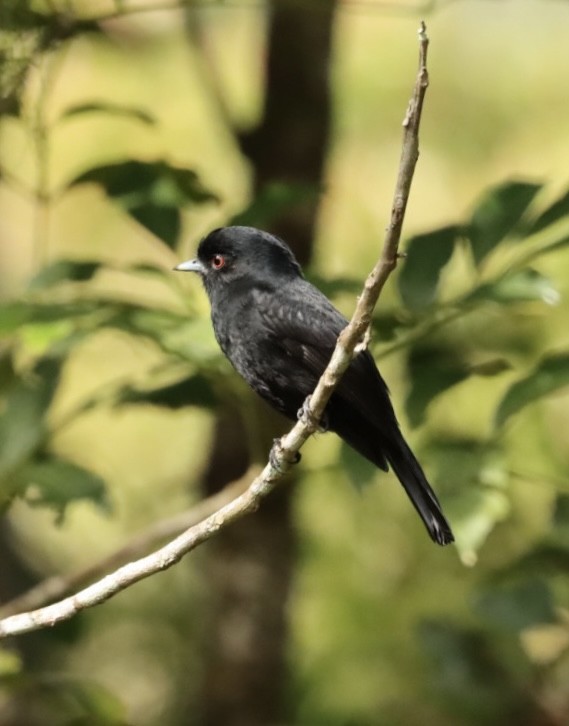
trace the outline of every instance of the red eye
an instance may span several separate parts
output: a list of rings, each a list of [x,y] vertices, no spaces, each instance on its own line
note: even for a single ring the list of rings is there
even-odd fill
[[[216,270],[219,270],[225,266],[226,260],[224,256],[219,254],[217,254],[212,257],[211,264],[212,268]]]

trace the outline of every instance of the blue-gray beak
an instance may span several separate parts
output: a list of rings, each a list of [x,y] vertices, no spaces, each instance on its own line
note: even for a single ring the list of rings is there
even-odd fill
[[[177,265],[173,270],[180,271],[189,271],[196,272],[203,275],[207,271],[204,265],[198,258],[194,259],[188,260]]]

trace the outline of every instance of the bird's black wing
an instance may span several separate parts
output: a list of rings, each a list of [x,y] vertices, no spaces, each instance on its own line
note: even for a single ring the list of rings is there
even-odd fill
[[[311,394],[333,351],[337,337],[347,322],[322,294],[302,279],[289,289],[276,291],[255,290],[254,303],[260,327],[264,332],[259,358],[265,368],[259,372],[271,389],[272,401],[268,396],[264,396],[290,418],[295,418],[306,397]]]
[[[278,351],[279,362],[275,365],[275,384],[284,388],[283,394],[293,399],[295,408],[286,413],[293,418],[306,397],[310,395],[331,357],[339,334],[347,324],[347,320],[339,313],[322,293],[302,279],[300,285],[276,295],[274,293],[259,300],[259,308],[271,347]],[[380,375],[370,354],[366,351],[356,357],[344,375],[328,407],[329,426],[382,469],[387,469],[387,465],[381,449],[381,440],[389,438],[397,424],[386,385]]]
[[[429,484],[419,463],[402,436],[389,396],[388,390],[369,352],[365,351],[356,356],[342,378],[326,409],[329,428],[337,433],[353,448],[383,470],[387,470],[390,464],[422,519],[432,539],[440,544],[446,544],[453,541],[452,531],[442,512],[438,499]],[[266,357],[272,367],[271,392],[266,398],[290,418],[294,418],[306,397],[311,394],[319,378],[329,361],[335,346],[338,335],[348,322],[319,291],[303,280],[298,284],[278,294],[261,295],[258,308],[266,334]]]

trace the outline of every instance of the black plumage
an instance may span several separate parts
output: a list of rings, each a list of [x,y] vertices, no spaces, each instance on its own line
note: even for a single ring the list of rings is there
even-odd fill
[[[313,391],[332,354],[337,337],[348,322],[323,294],[303,277],[301,269],[289,247],[277,237],[254,228],[237,226],[213,230],[199,245],[197,258],[181,264],[175,269],[199,272],[210,300],[213,327],[220,346],[235,368],[255,391],[275,408],[294,421],[305,400]],[[388,390],[368,350],[356,355],[326,408],[326,424],[360,454],[385,471],[391,466],[407,493],[434,541],[442,545],[454,541],[451,529],[442,512],[438,499],[428,483],[420,465],[402,436],[389,396]]]

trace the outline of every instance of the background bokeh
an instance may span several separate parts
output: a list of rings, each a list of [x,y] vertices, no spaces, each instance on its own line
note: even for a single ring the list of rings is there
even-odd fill
[[[401,124],[416,72],[418,21],[423,15],[428,23],[430,84],[421,129],[421,152],[405,223],[406,260],[391,277],[378,306],[371,347],[387,381],[404,430],[438,492],[457,533],[457,547],[441,549],[431,543],[393,476],[376,472],[329,434],[310,440],[293,478],[261,510],[166,571],[58,627],[3,642],[0,652],[0,723],[5,724],[351,724],[563,724],[569,722],[569,393],[569,221],[568,217],[569,3],[559,1],[388,3],[377,0],[189,3],[7,0],[0,11],[0,437],[0,595],[4,604],[50,575],[73,573],[117,549],[135,534],[185,509],[265,460],[270,441],[284,426],[256,401],[222,358],[211,333],[207,301],[198,279],[170,272],[210,229],[236,221],[260,226],[285,236],[313,278],[348,316],[361,283],[377,257],[389,215],[401,145]]]

